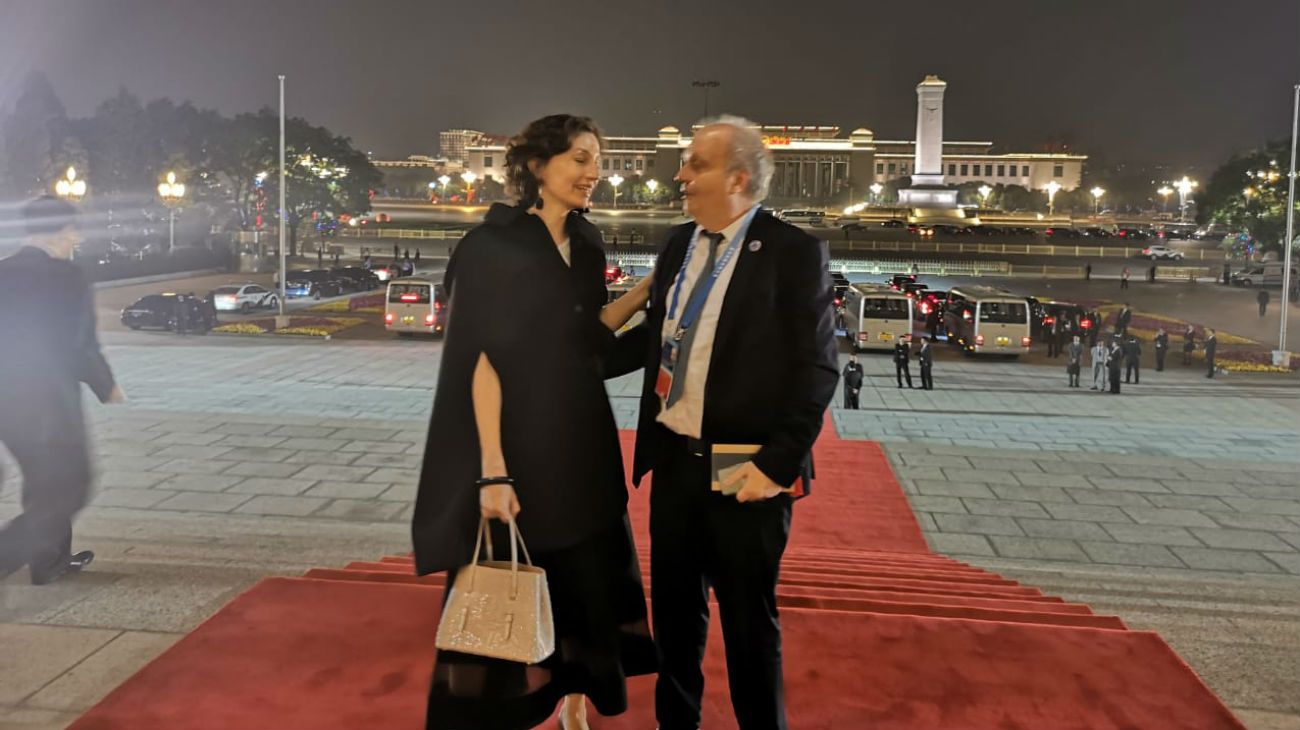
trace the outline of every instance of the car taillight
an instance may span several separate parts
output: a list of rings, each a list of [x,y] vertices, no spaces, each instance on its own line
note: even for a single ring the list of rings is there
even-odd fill
[[[1090,329],[1092,325],[1092,321],[1087,319],[1081,320],[1081,327],[1086,330],[1086,329]]]
[[[978,346],[982,346],[984,343],[984,335],[977,335],[975,339],[975,344]]]
[[[969,310],[965,310],[962,314],[963,319],[967,321],[972,321],[972,314]]]
[[[858,332],[858,341],[868,341],[868,333],[864,332]]]
[[[1031,344],[1031,338],[1027,336],[1022,338],[1021,343],[1022,347],[1028,348]]]
[[[431,313],[425,316],[425,322],[426,326],[433,326],[435,319],[435,315]]]
[[[391,312],[387,312],[385,315],[385,324],[391,324],[394,320],[394,314]]]
[[[1127,237],[1127,231],[1121,230],[1116,234],[1120,237]]]
[[[920,305],[920,310],[922,314],[929,314],[931,310],[931,306],[927,303],[923,302]]]
[[[442,308],[442,303],[438,301],[434,301],[434,311],[437,312],[441,310]]]
[[[1043,321],[1044,326],[1045,325],[1050,325],[1054,323],[1056,318],[1052,317],[1045,317]]]

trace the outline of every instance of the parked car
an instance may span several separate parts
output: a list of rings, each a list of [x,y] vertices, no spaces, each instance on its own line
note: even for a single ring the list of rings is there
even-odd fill
[[[277,293],[269,290],[257,284],[249,283],[241,285],[234,285],[218,287],[212,293],[216,310],[218,311],[247,313],[255,309],[270,308],[278,308],[279,300]]]
[[[1049,238],[1058,239],[1077,239],[1082,235],[1079,230],[1069,227],[1063,227],[1053,226],[1044,229],[1044,236]]]
[[[343,279],[327,269],[314,269],[289,271],[286,277],[285,293],[287,298],[310,297],[315,299],[338,296],[346,292],[349,288],[348,284]],[[279,284],[277,274],[276,283],[277,289]]]
[[[1110,238],[1114,235],[1110,230],[1099,227],[1089,227],[1082,230],[1083,237],[1100,238]]]
[[[143,328],[156,328],[170,331],[176,328],[179,294],[169,292],[160,294],[146,295],[122,310],[120,317],[122,324],[133,330],[139,330]],[[189,308],[188,317],[191,329],[203,332],[216,324],[204,299],[186,296],[183,303]]]
[[[1153,260],[1162,259],[1180,261],[1184,258],[1184,254],[1180,251],[1175,250],[1163,244],[1154,244],[1146,247],[1141,251],[1141,256]]]
[[[904,290],[904,285],[909,284],[915,284],[917,281],[917,275],[908,273],[893,274],[885,283],[893,289],[899,291]]]
[[[898,229],[907,228],[908,224],[905,221],[897,219],[892,219],[881,222],[881,227],[886,228]]]
[[[1230,283],[1237,286],[1260,286],[1269,287],[1282,285],[1283,275],[1283,264],[1279,262],[1253,263],[1230,275]],[[1296,267],[1292,267],[1291,274],[1292,286],[1298,281]]]
[[[850,282],[846,276],[840,273],[831,272],[831,275],[835,297],[834,301],[834,305],[837,309],[843,306],[844,296],[850,286]]]
[[[1058,301],[1040,301],[1033,297],[1026,297],[1031,309],[1031,337],[1041,341],[1050,330],[1052,324],[1059,321],[1065,326],[1065,331],[1069,336],[1078,335],[1084,338],[1097,324],[1094,314],[1077,304]],[[1079,321],[1079,328],[1076,332],[1073,323]]]
[[[1151,236],[1146,230],[1137,228],[1119,228],[1116,232],[1116,236],[1128,240],[1140,241],[1149,239]]]
[[[842,215],[836,221],[836,225],[843,231],[860,231],[865,229],[865,225],[862,222],[860,216],[854,215]]]
[[[379,288],[381,282],[378,276],[372,271],[359,266],[338,267],[332,270],[337,276],[352,282],[354,291],[371,291]]]

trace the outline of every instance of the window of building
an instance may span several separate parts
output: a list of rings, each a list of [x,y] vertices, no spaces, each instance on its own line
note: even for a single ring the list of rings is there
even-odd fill
[[[610,158],[602,158],[602,170],[610,170]]]
[[[646,160],[645,165],[647,169],[653,169],[654,165],[654,158],[652,157],[647,159]]]
[[[1023,165],[1021,168],[1021,177],[1028,177],[1030,174],[1030,169],[1028,165]]]
[[[960,164],[960,176],[968,176],[968,164]]]
[[[884,163],[876,163],[876,175],[880,175],[884,174]]]
[[[1053,177],[1059,178],[1063,176],[1063,165],[1058,164],[1053,166]]]
[[[894,163],[888,163],[888,173],[892,175],[896,173],[897,169],[897,165]]]
[[[900,173],[906,176],[909,172],[909,166],[905,163],[900,164]]]
[[[1005,177],[1005,165],[999,164],[997,167],[997,177]]]
[[[985,164],[984,169],[984,175],[987,179],[987,177],[992,177],[993,173],[993,164]]]
[[[955,176],[957,173],[957,168],[956,163],[948,165],[948,176]]]
[[[484,156],[484,166],[487,168],[493,168],[493,156]]]
[[[624,170],[629,171],[633,170],[633,161],[630,159],[624,159]]]
[[[639,171],[644,170],[644,160],[638,157],[635,161],[635,169]]]

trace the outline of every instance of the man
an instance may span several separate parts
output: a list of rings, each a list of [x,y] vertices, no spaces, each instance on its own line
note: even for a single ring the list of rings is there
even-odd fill
[[[1128,326],[1130,325],[1132,317],[1132,310],[1126,301],[1117,316],[1115,333],[1120,336],[1126,335]]]
[[[1192,364],[1192,353],[1195,347],[1195,330],[1192,324],[1189,323],[1184,333],[1184,341],[1182,350],[1183,354],[1183,365],[1188,366]]]
[[[1207,328],[1207,332],[1204,344],[1204,350],[1207,367],[1207,378],[1214,378],[1216,369],[1215,362],[1215,358],[1217,347],[1217,339],[1215,330]]]
[[[1085,264],[1084,273],[1084,280],[1089,281],[1091,277],[1092,270],[1092,266],[1090,262]]]
[[[1045,335],[1048,346],[1048,358],[1054,358],[1058,356],[1060,347],[1059,330],[1059,325],[1056,317],[1052,317],[1052,320]]]
[[[842,373],[844,384],[844,409],[859,409],[859,397],[864,378],[863,368],[858,362],[855,353],[850,358]]]
[[[1124,346],[1125,363],[1126,367],[1125,372],[1125,383],[1131,382],[1135,384],[1140,384],[1140,366],[1141,348],[1140,343],[1135,336],[1130,335]]]
[[[1124,267],[1121,276],[1121,290],[1125,290],[1129,288],[1129,280],[1131,273],[1129,267]]]
[[[21,210],[29,240],[16,253],[0,262],[0,370],[0,439],[18,464],[23,476],[22,498],[23,512],[0,530],[0,578],[28,565],[32,584],[46,584],[84,568],[94,559],[93,551],[71,553],[72,519],[88,501],[91,477],[87,432],[82,409],[80,382],[86,382],[101,402],[118,403],[126,400],[101,353],[97,338],[92,291],[80,271],[69,259],[82,240],[77,228],[77,210],[68,202],[48,196],[26,203]]]
[[[904,378],[906,378],[907,386],[910,389],[914,388],[910,372],[909,364],[911,355],[910,350],[910,336],[904,335],[899,337],[895,345],[893,357],[896,368],[896,376],[899,390],[903,387]]]
[[[1154,339],[1154,346],[1156,358],[1156,371],[1161,373],[1164,369],[1164,364],[1169,345],[1169,338],[1167,333],[1163,328],[1159,328]]]
[[[1107,387],[1107,366],[1108,350],[1105,344],[1100,342],[1095,342],[1090,352],[1093,377],[1093,383],[1092,390],[1105,391]]]
[[[1270,293],[1262,287],[1257,294],[1257,298],[1259,317],[1262,318],[1266,316],[1266,310],[1270,300]]]
[[[719,605],[733,708],[741,730],[787,729],[781,658],[781,635],[775,593],[779,565],[788,536],[793,500],[783,490],[798,485],[806,494],[812,474],[811,451],[838,381],[827,245],[760,209],[775,163],[752,122],[732,116],[703,125],[692,141],[679,174],[687,214],[695,221],[673,229],[657,263],[646,322],[635,329],[649,340],[633,474],[635,483],[653,469],[650,530],[653,622],[661,663],[656,688],[656,715],[662,730],[699,728],[704,680],[701,665],[708,628],[708,590],[711,585]],[[712,491],[711,444],[745,444],[759,448],[751,460],[720,480],[723,492]]]
[[[1110,387],[1110,393],[1117,394],[1121,393],[1120,382],[1121,368],[1124,356],[1120,338],[1117,334],[1112,340],[1107,352],[1107,357],[1108,379]]]
[[[1147,279],[1149,283],[1153,283],[1156,281],[1156,277],[1157,269],[1156,265],[1153,264],[1149,267],[1147,275]]]
[[[933,390],[932,371],[932,350],[930,337],[923,337],[921,347],[917,354],[917,358],[919,363],[922,386],[923,390]]]
[[[1083,350],[1080,337],[1076,335],[1072,339],[1072,343],[1068,346],[1067,359],[1067,371],[1069,378],[1069,387],[1080,388],[1080,375]]]
[[[187,335],[190,329],[190,304],[184,294],[177,294],[174,300],[175,314],[175,333],[182,335]]]

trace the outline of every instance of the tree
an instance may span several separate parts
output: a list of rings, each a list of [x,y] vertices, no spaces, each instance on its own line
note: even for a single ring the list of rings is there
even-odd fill
[[[1290,139],[1281,139],[1269,142],[1257,149],[1235,154],[1215,171],[1199,196],[1197,219],[1199,223],[1217,222],[1225,224],[1232,228],[1248,230],[1264,250],[1280,250],[1286,227],[1287,174],[1278,163],[1289,158]]]
[[[68,165],[77,162],[61,157],[69,148],[69,129],[65,109],[47,78],[41,72],[33,72],[26,79],[13,109],[3,123],[3,155],[6,187],[10,193],[23,197],[49,190],[56,179],[61,176]]]
[[[155,166],[161,164],[160,151],[150,138],[145,111],[139,99],[124,88],[120,88],[116,95],[102,103],[91,118],[77,122],[76,127],[89,155],[89,164],[95,175],[94,182],[99,191],[109,194],[137,192],[154,186]]]
[[[1006,211],[1028,211],[1045,210],[1047,206],[1046,195],[1039,191],[1032,191],[1020,185],[998,185],[990,196],[990,203]]]

